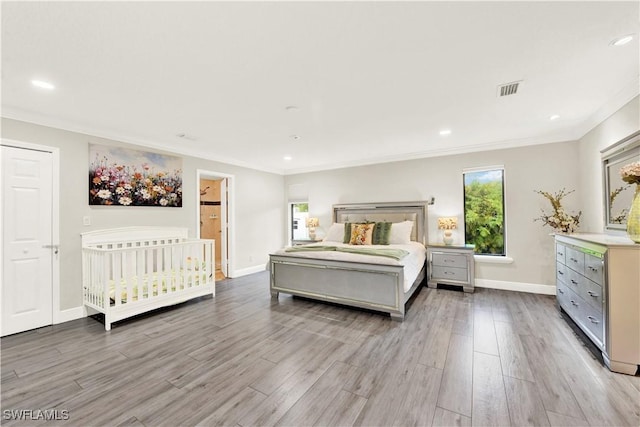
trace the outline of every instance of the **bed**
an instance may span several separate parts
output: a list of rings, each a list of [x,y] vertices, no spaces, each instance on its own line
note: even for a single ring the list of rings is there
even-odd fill
[[[270,255],[269,263],[271,296],[276,299],[283,293],[388,313],[393,320],[404,321],[405,305],[425,279],[427,201],[394,203],[340,204],[333,207],[333,224],[390,222],[396,224],[411,222],[409,241],[386,246],[408,251],[408,255],[399,260],[389,257],[346,252],[338,248],[352,246],[341,242],[329,241],[313,244],[319,248],[282,249]],[[325,250],[322,246],[329,246],[337,248]]]
[[[93,231],[82,234],[82,268],[83,300],[88,312],[104,313],[105,330],[110,331],[111,323],[159,308],[180,303],[200,296],[209,295],[215,296],[214,240],[188,238],[188,229],[177,227],[126,227],[113,229]]]

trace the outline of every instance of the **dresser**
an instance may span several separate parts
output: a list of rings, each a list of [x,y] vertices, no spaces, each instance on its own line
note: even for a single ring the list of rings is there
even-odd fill
[[[461,286],[465,292],[474,292],[474,286],[475,267],[474,256],[474,245],[455,245],[431,244],[427,244],[428,276],[427,285],[431,288],[437,288],[437,284],[444,284]]]
[[[577,234],[568,235],[555,235],[556,261],[556,287],[558,305],[580,328],[585,334],[601,351],[606,365],[613,371],[632,375],[636,374],[640,365],[640,245],[634,243],[625,236],[614,236],[603,234]]]

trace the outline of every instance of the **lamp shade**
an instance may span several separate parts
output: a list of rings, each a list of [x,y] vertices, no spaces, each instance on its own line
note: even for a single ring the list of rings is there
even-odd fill
[[[457,227],[457,217],[439,217],[438,220],[438,228],[441,229],[447,230],[456,229]]]
[[[307,218],[306,222],[306,226],[309,228],[314,228],[319,226],[319,219],[314,217],[309,217],[311,218]]]

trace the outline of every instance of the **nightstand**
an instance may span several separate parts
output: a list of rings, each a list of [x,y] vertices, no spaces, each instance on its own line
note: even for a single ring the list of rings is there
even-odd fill
[[[427,285],[431,288],[437,288],[438,284],[444,284],[462,286],[464,292],[474,292],[474,277],[475,273],[474,250],[474,245],[447,245],[433,243],[427,245],[428,277]]]

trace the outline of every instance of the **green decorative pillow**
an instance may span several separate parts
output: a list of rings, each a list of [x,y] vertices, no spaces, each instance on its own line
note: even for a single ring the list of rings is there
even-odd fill
[[[344,231],[343,242],[344,244],[348,244],[350,241],[351,237],[351,233],[352,227],[351,228],[352,223],[348,222],[347,221],[344,225]]]
[[[377,222],[373,231],[372,244],[375,245],[389,245],[392,223],[390,222]]]

